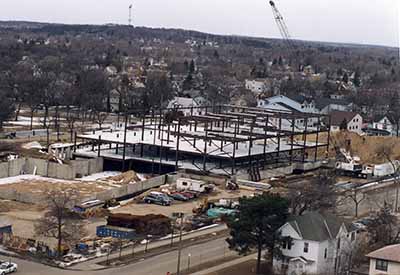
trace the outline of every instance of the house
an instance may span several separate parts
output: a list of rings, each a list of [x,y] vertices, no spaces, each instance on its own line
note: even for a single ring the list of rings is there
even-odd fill
[[[289,97],[282,95],[278,95],[276,96],[275,96],[263,99],[259,99],[257,103],[258,107],[267,108],[268,108],[268,105],[279,105],[282,110],[293,110],[300,113],[318,113],[318,111],[315,107],[315,102],[302,96],[290,97]]]
[[[302,96],[297,96],[291,98],[286,96],[280,95],[275,96],[263,99],[258,99],[257,106],[260,108],[270,109],[279,111],[290,112],[295,113],[318,114],[319,112],[315,106],[315,102]],[[306,123],[305,119],[297,119],[295,122],[295,127],[300,128],[305,127]],[[318,118],[309,118],[307,122],[307,126],[311,127],[318,122]],[[288,122],[289,126],[292,122]]]
[[[340,128],[344,128],[350,132],[354,132],[360,135],[364,132],[362,131],[363,127],[363,119],[360,114],[353,112],[339,111],[335,111],[330,114],[331,118],[331,131],[334,131],[345,130]]]
[[[388,116],[383,116],[373,121],[372,126],[373,129],[387,131],[389,134],[390,135],[394,134],[396,125],[395,124]]]
[[[331,214],[315,212],[309,212],[303,215],[291,218],[279,229],[282,237],[290,237],[291,240],[286,243],[282,248],[282,257],[273,259],[273,267],[278,274],[298,275],[305,274],[326,274],[324,275],[336,274],[335,272],[343,269],[351,253],[349,253],[355,244],[357,236],[357,232],[343,221]]]
[[[194,115],[201,115],[201,110],[200,110],[195,107],[198,107],[203,106],[193,98],[179,97],[175,97],[175,98],[171,100],[168,104],[168,108],[188,108],[180,110],[184,113],[185,116]]]
[[[366,256],[370,259],[369,270],[369,275],[391,275],[400,274],[400,244],[396,244],[394,245],[390,245],[377,250],[370,253]]]
[[[269,88],[266,82],[267,81],[257,80],[247,80],[246,78],[245,83],[245,88],[256,94],[260,94],[266,92]]]
[[[343,99],[323,98],[317,98],[315,101],[316,108],[318,109],[321,114],[329,114],[334,111],[351,111],[352,107],[353,104]]]

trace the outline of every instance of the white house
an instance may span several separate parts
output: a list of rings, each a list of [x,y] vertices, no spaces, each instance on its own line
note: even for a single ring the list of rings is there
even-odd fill
[[[267,89],[267,87],[264,81],[256,80],[247,80],[246,78],[245,83],[245,88],[256,94],[260,94],[266,91]]]
[[[369,275],[391,275],[400,274],[400,244],[396,244],[394,245],[390,245],[377,250],[370,253],[366,256],[370,259],[369,270]]]
[[[378,119],[372,123],[372,128],[378,130],[382,130],[386,131],[390,133],[390,135],[394,134],[396,125],[386,116],[385,116]]]
[[[351,132],[354,132],[360,135],[361,134],[363,133],[363,119],[361,115],[357,113],[351,112],[335,111],[330,114],[331,118],[331,131],[347,130]],[[341,128],[345,128],[346,129],[341,129]]]
[[[192,98],[178,97],[173,98],[168,104],[168,108],[186,108],[181,110],[179,110],[183,112],[185,116],[194,115],[201,115],[201,110],[195,107],[199,107],[202,105],[194,99]]]
[[[351,230],[351,228],[335,216],[330,214],[322,214],[318,212],[310,212],[300,216],[294,217],[288,220],[280,229],[282,237],[289,237],[292,239],[282,247],[282,251],[283,257],[273,259],[273,267],[278,274],[296,275],[309,274],[317,274],[334,275],[335,271],[342,270],[350,254],[351,249],[355,243],[356,239],[356,231]]]
[[[293,99],[286,96],[280,95],[275,96],[263,99],[258,99],[257,103],[258,107],[267,109],[271,109],[281,111],[286,111],[296,113],[319,114],[319,112],[315,105],[314,100],[310,100],[300,96],[297,98]],[[300,128],[305,127],[306,121],[303,119],[297,119],[295,122],[295,127]],[[318,121],[318,117],[312,118],[312,117],[308,119],[307,124],[308,127],[312,127]],[[291,125],[291,122],[287,122],[287,124]]]

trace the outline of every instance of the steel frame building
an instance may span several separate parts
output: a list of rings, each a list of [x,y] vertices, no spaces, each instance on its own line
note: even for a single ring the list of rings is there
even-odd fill
[[[129,121],[138,117],[131,112],[126,113],[124,127],[119,131],[94,131],[90,133],[75,136],[75,142],[74,151],[76,156],[85,157],[101,156],[121,163],[122,171],[131,168],[133,162],[151,166],[151,173],[161,173],[166,166],[171,170],[186,169],[218,174],[233,175],[240,170],[244,170],[256,178],[260,170],[296,162],[318,161],[318,149],[323,148],[329,151],[330,127],[330,119],[327,115],[286,112],[268,109],[227,105],[186,108],[162,109],[156,109],[145,112],[134,124]],[[296,120],[303,120],[304,127],[300,128],[296,126]],[[312,141],[308,140],[310,135],[314,136]],[[183,115],[184,110],[189,115]],[[78,144],[78,139],[84,142]]]

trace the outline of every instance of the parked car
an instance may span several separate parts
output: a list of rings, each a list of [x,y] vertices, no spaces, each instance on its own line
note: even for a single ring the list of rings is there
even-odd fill
[[[195,194],[191,192],[179,192],[190,200],[197,198],[197,194]]]
[[[173,199],[179,201],[188,201],[189,199],[185,194],[177,192],[173,193],[172,192],[169,196]]]
[[[18,267],[16,263],[9,262],[5,262],[0,265],[0,275],[3,275],[15,272],[17,271]]]
[[[159,192],[151,192],[142,200],[146,203],[152,204],[151,203],[162,205],[165,206],[170,206],[172,202],[171,198],[167,195],[163,193]]]

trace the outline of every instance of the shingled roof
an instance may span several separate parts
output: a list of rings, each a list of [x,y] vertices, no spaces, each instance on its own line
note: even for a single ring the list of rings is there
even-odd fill
[[[331,113],[331,125],[336,126],[340,126],[344,120],[348,123],[358,114],[354,112],[336,111],[335,111]]]
[[[367,255],[367,257],[377,259],[385,260],[389,261],[396,262],[400,263],[400,244],[396,244],[394,245],[390,245],[377,250],[372,252]]]
[[[331,214],[325,213],[324,214],[317,212],[309,212],[301,216],[291,217],[288,222],[304,240],[307,240],[320,242],[331,239],[335,238],[344,222],[337,217]]]

